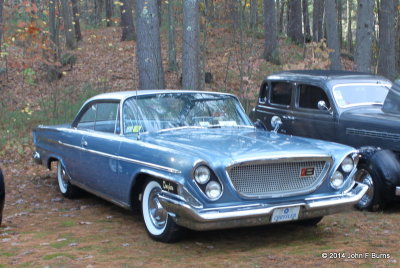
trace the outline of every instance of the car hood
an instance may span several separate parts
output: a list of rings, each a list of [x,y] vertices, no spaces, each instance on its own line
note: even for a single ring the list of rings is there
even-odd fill
[[[382,131],[388,130],[388,128],[394,127],[400,129],[398,125],[400,118],[400,114],[392,113],[388,113],[383,111],[381,106],[374,106],[368,107],[362,106],[364,107],[359,107],[350,109],[342,113],[341,119],[352,123],[357,125],[364,126],[373,125],[378,128],[382,125]]]
[[[219,128],[221,129],[190,129],[171,131],[150,135],[145,137],[146,141],[156,145],[166,147],[180,152],[184,155],[189,153],[211,163],[225,162],[224,165],[251,160],[261,159],[318,156],[325,156],[342,155],[340,152],[344,154],[352,150],[351,147],[346,146],[324,141],[278,134],[271,132],[252,129]]]

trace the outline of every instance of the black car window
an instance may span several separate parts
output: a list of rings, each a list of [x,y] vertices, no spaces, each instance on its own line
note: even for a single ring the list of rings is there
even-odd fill
[[[275,83],[271,83],[271,88],[270,103],[274,104],[285,105],[290,105],[291,102],[292,84],[283,82],[273,82]]]
[[[300,85],[299,87],[300,91],[299,98],[299,107],[301,108],[314,109],[318,109],[318,102],[320,101],[324,101],[328,109],[330,108],[330,103],[328,98],[324,90],[316,86],[308,85]]]
[[[268,83],[264,83],[266,84],[263,84],[260,92],[259,101],[261,103],[266,103],[269,89],[269,87]]]

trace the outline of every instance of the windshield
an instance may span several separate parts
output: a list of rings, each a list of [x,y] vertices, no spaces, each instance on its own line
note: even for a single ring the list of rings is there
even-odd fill
[[[383,105],[382,110],[387,113],[392,113],[399,114],[400,112],[400,86],[395,84],[394,84],[392,88],[390,90]]]
[[[383,84],[363,83],[346,84],[334,86],[333,90],[333,94],[336,102],[341,108],[346,108],[355,106],[366,105],[370,105],[377,104],[382,105],[385,99],[389,89],[390,84]]]
[[[123,107],[123,125],[125,134],[141,132],[154,132],[168,129],[194,127],[206,128],[207,127],[227,127],[252,126],[252,124],[244,112],[237,99],[229,95],[206,93],[166,93],[153,95],[133,97],[126,100]]]

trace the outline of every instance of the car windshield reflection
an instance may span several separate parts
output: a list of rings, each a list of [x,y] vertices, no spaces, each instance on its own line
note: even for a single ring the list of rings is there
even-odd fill
[[[246,115],[237,99],[230,95],[218,95],[210,93],[167,93],[161,94],[133,97],[126,100],[123,107],[123,126],[125,134],[129,134],[141,132],[163,132],[176,129],[199,128],[245,127],[253,127],[253,125]]]
[[[388,84],[356,83],[351,84],[344,84],[338,85],[333,88],[333,93],[335,100],[339,107],[344,108],[365,105],[375,105],[373,104],[381,105],[383,104],[388,93],[390,85]]]

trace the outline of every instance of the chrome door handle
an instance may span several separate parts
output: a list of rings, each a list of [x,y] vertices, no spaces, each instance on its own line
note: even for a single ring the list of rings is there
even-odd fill
[[[86,140],[82,140],[81,143],[81,144],[83,147],[87,147],[88,145],[87,141]]]

